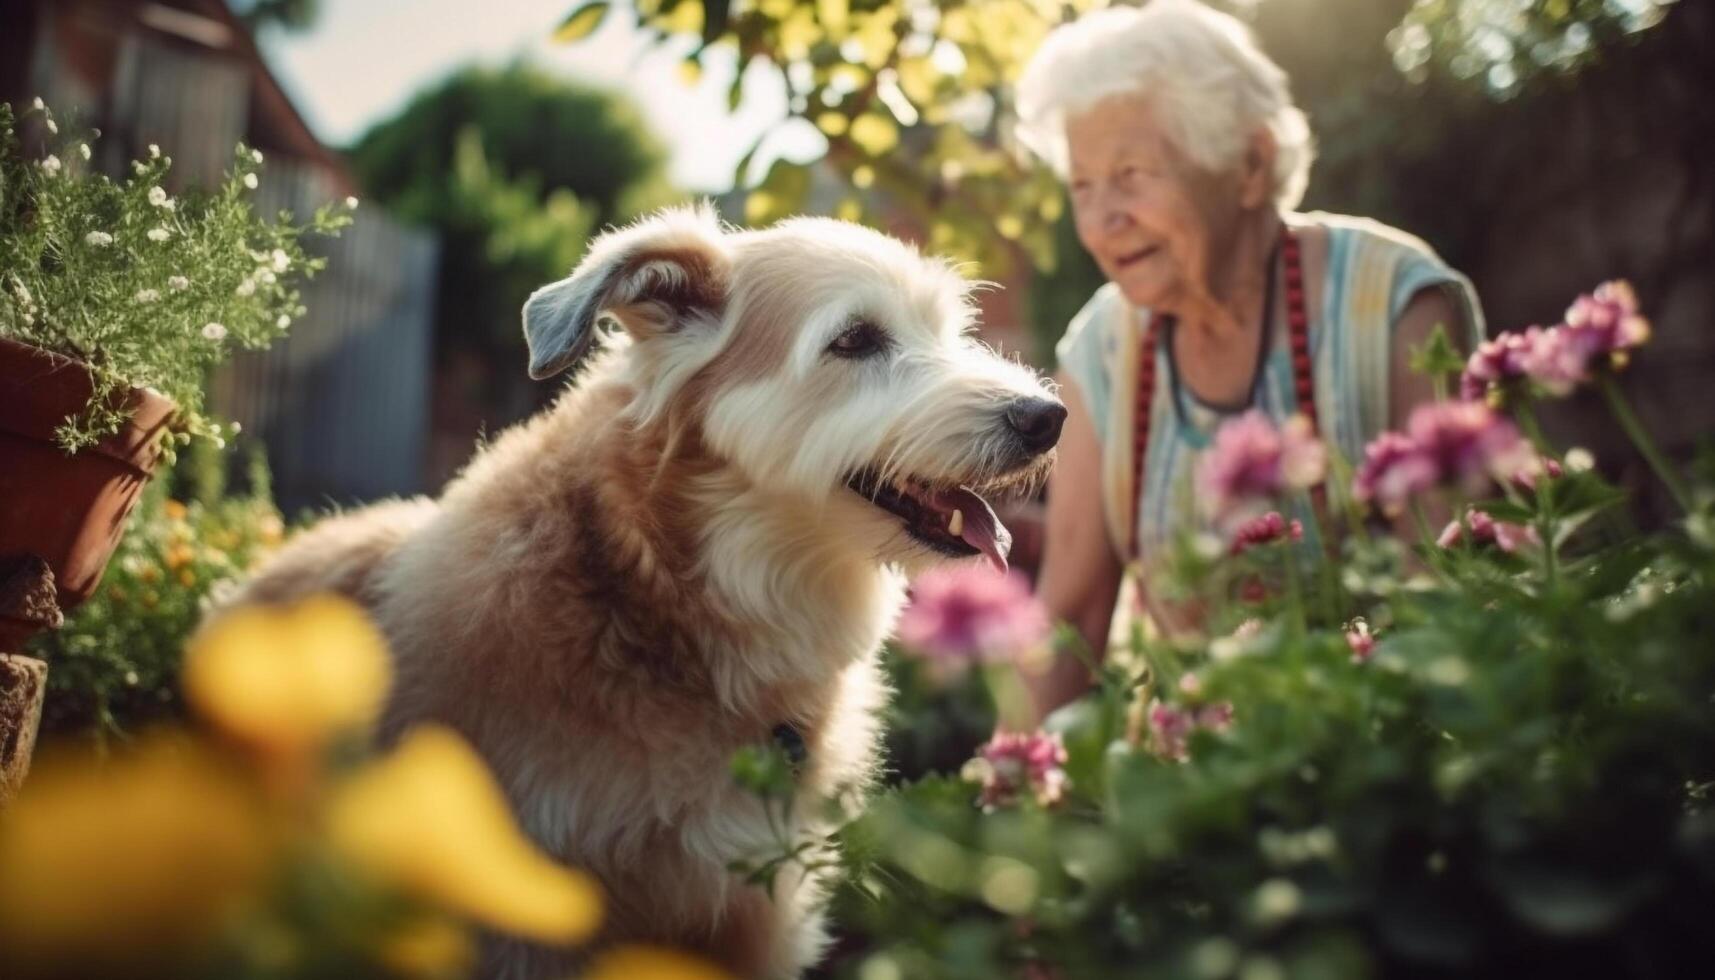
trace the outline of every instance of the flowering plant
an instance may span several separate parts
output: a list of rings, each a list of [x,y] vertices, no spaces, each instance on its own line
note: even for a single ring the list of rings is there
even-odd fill
[[[472,925],[557,946],[585,942],[600,924],[603,897],[590,876],[552,861],[518,830],[500,787],[467,742],[448,729],[430,725],[408,730],[384,753],[365,748],[390,685],[390,664],[380,635],[358,608],[343,599],[320,597],[289,607],[239,609],[206,625],[186,650],[182,682],[186,701],[203,724],[194,730],[154,730],[102,757],[51,745],[0,821],[0,943],[8,952],[8,976],[316,977],[320,976],[455,977],[469,974],[476,954]]]
[[[181,456],[178,466],[145,485],[104,577],[103,587],[71,614],[61,629],[41,632],[28,643],[26,651],[50,663],[42,729],[44,737],[70,736],[91,738],[98,743],[131,737],[148,725],[178,716],[181,706],[177,682],[183,643],[194,629],[212,592],[240,575],[284,540],[285,524],[271,497],[266,466],[253,463],[246,491],[238,493],[181,492],[181,471],[215,452],[210,446]]]
[[[207,192],[170,193],[172,160],[153,145],[120,181],[92,171],[94,134],[62,133],[50,110],[38,100],[16,118],[10,105],[0,104],[0,336],[82,361],[89,366],[94,392],[85,412],[64,422],[56,434],[70,452],[115,431],[125,418],[120,398],[129,387],[153,388],[174,401],[180,410],[179,441],[198,434],[221,440],[221,428],[200,416],[207,371],[237,348],[265,348],[305,312],[293,281],[321,270],[324,260],[307,257],[298,241],[307,231],[330,235],[350,222],[355,200],[318,209],[307,225],[293,225],[288,213],[269,223],[256,215],[251,203],[264,155],[240,145],[223,184]],[[26,155],[18,128],[35,121],[46,136],[40,155]]]
[[[1197,628],[1159,637],[1137,629],[1107,652],[1091,694],[1048,717],[1042,730],[968,741],[972,763],[931,771],[910,768],[843,832],[852,877],[834,912],[851,935],[834,977],[1135,977],[1494,976],[1611,973],[1701,975],[1715,968],[1698,910],[1715,898],[1715,644],[1715,467],[1698,483],[1651,452],[1663,481],[1689,482],[1684,517],[1652,535],[1631,528],[1623,493],[1602,478],[1587,453],[1557,451],[1528,419],[1529,401],[1558,391],[1521,383],[1492,405],[1483,385],[1466,385],[1470,400],[1437,400],[1376,441],[1355,471],[1329,453],[1329,508],[1310,506],[1288,460],[1304,434],[1249,417],[1214,442],[1204,479],[1223,538],[1186,541],[1170,567],[1179,596],[1203,613]],[[1609,330],[1613,343],[1567,376],[1601,387],[1648,333],[1608,286],[1575,305],[1565,330]],[[935,583],[907,621],[943,622],[997,588]],[[986,681],[1005,650],[994,641],[963,646],[982,671],[918,671],[936,683]],[[935,664],[954,654],[948,631],[901,632],[902,652]],[[1007,608],[1005,621],[1031,621],[1043,613]],[[1415,515],[1417,534],[1390,518]],[[1497,351],[1532,343],[1503,336]],[[1383,538],[1376,525],[1407,529]]]

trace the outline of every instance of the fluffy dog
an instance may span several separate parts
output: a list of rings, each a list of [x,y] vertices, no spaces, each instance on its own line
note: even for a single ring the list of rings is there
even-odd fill
[[[585,375],[548,410],[498,437],[436,500],[394,502],[331,518],[299,535],[243,588],[236,601],[279,602],[321,591],[341,592],[367,606],[391,643],[396,679],[381,736],[427,719],[456,727],[479,749],[504,786],[523,826],[548,852],[599,875],[610,901],[603,941],[649,941],[698,951],[745,977],[794,977],[818,956],[824,941],[816,876],[783,874],[769,891],[745,884],[728,864],[778,847],[762,803],[733,784],[729,761],[740,747],[768,745],[782,729],[803,742],[794,833],[814,832],[813,802],[863,787],[876,764],[877,711],[886,696],[874,660],[903,600],[905,575],[930,561],[971,558],[1003,565],[1010,538],[980,494],[1017,491],[1043,478],[1066,411],[1036,375],[972,341],[969,285],[946,266],[866,228],[805,218],[760,231],[727,231],[704,211],[670,211],[602,236],[570,277],[536,291],[523,309],[532,378],[543,379],[578,365]],[[485,974],[510,977],[558,975],[571,961],[561,952],[496,941],[484,949]]]

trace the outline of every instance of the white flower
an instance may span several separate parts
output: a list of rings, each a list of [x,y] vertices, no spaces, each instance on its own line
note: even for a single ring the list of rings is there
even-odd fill
[[[223,325],[217,322],[209,322],[203,326],[201,333],[204,338],[213,341],[217,342],[225,338],[227,334],[227,328]]]
[[[249,297],[255,294],[256,288],[256,284],[253,279],[247,278],[236,287],[235,294],[241,297]]]
[[[277,281],[275,273],[266,269],[258,271],[257,278],[263,283],[269,285],[274,285]]]
[[[162,154],[158,145],[152,143],[148,145],[149,154],[151,159],[159,159]]]
[[[92,152],[90,146],[86,143],[80,143],[78,147],[78,151],[81,158],[86,161],[90,160],[92,156]]]
[[[13,287],[13,291],[18,300],[21,305],[28,307],[33,305],[33,296],[23,282],[14,280]]]
[[[136,302],[143,304],[148,304],[156,302],[160,299],[160,293],[154,289],[144,289],[138,291],[135,295]]]
[[[38,96],[32,99],[32,108],[37,111],[44,111],[46,108],[45,101],[40,97]]]
[[[264,159],[263,152],[257,149],[251,149],[250,156],[254,163],[259,164],[263,163]]]
[[[152,186],[148,192],[148,199],[150,204],[159,207],[165,206],[169,198],[167,193],[161,186]]]
[[[291,317],[285,314],[281,314],[276,321],[277,328],[283,330],[288,328],[291,323]]]
[[[49,155],[42,159],[39,163],[40,168],[50,177],[58,175],[62,168],[62,164],[56,155]]]
[[[133,161],[132,165],[134,173],[141,175],[146,172],[147,167],[142,161]]]
[[[45,127],[50,134],[57,135],[59,131],[57,124],[51,117],[47,117],[44,122]]]
[[[147,231],[147,236],[151,241],[158,242],[166,242],[170,237],[171,233],[166,227],[157,227]]]
[[[176,200],[169,198],[160,206],[167,212],[174,212],[176,209]]]
[[[106,232],[100,231],[91,231],[85,237],[86,244],[97,247],[106,247],[112,245],[114,240],[112,235]]]
[[[348,209],[353,210],[357,209],[360,203],[358,198],[354,196],[348,196],[345,200],[345,205]]]
[[[244,186],[248,189],[253,190],[257,189],[259,182],[257,176],[253,173],[249,173],[244,176],[243,181]]]
[[[176,291],[182,291],[188,288],[190,284],[189,280],[185,277],[180,275],[174,275],[169,278],[168,283],[169,288]]]
[[[286,272],[290,265],[290,256],[281,249],[274,249],[271,255],[272,267],[274,272],[281,273]]]

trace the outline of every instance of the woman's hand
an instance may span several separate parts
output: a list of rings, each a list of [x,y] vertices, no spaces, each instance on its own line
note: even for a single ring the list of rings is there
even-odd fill
[[[1101,452],[1091,417],[1078,391],[1061,377],[1061,397],[1068,410],[1059,444],[1057,461],[1048,486],[1047,525],[1038,594],[1053,618],[1073,625],[1087,649],[1099,661],[1106,652],[1108,634],[1123,567],[1112,550],[1106,525],[1101,484]],[[1031,695],[1036,721],[1085,692],[1093,679],[1086,665],[1073,651],[1061,649],[1036,673],[1024,672],[1024,682]]]

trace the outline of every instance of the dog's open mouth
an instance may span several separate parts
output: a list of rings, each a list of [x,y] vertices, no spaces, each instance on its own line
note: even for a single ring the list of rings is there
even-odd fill
[[[909,535],[935,551],[954,557],[968,557],[983,554],[997,571],[1006,572],[1012,536],[998,519],[987,501],[968,486],[935,487],[914,479],[884,482],[874,470],[866,469],[847,478],[846,485],[878,507],[898,517]]]

